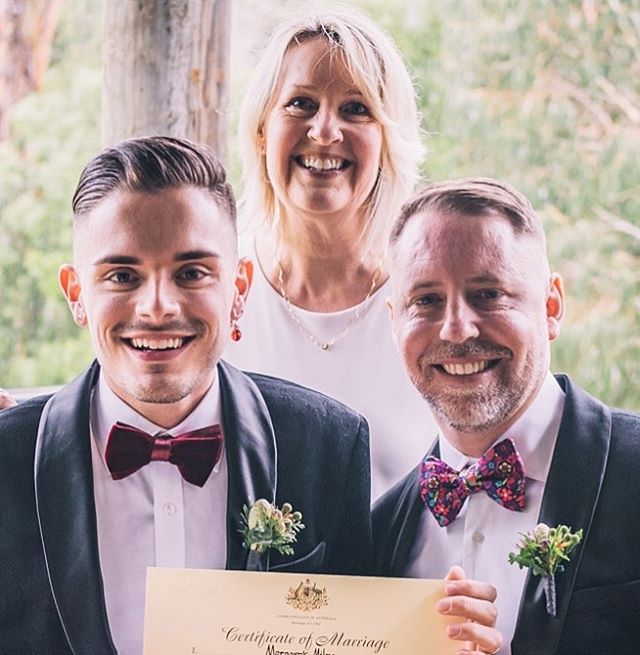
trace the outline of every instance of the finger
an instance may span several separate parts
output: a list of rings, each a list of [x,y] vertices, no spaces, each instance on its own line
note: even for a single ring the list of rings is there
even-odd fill
[[[7,409],[18,404],[13,397],[8,392],[1,388],[0,389],[0,410]]]
[[[437,603],[436,607],[441,614],[459,617],[491,627],[495,626],[497,618],[497,609],[493,603],[489,601],[465,596],[451,596],[440,599]]]
[[[496,588],[485,582],[466,579],[459,579],[455,580],[449,580],[445,586],[445,594],[448,596],[467,596],[491,602],[495,601],[497,594]]]
[[[471,622],[465,622],[460,624],[454,624],[447,626],[447,633],[450,639],[466,642],[460,651],[465,651],[483,653],[493,653],[499,649],[502,645],[502,634],[495,628]]]
[[[457,565],[452,565],[447,574],[445,580],[449,581],[462,580],[466,578],[465,572],[461,566]]]

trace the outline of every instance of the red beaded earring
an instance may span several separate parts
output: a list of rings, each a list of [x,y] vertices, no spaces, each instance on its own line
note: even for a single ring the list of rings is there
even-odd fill
[[[241,338],[242,337],[242,333],[238,326],[236,320],[232,321],[231,330],[231,338],[234,342],[238,342]]]

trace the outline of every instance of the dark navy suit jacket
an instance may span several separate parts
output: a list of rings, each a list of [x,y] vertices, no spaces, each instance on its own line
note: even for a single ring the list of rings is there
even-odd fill
[[[111,655],[115,653],[109,629],[100,570],[91,461],[89,422],[90,392],[99,372],[96,363],[53,397],[33,399],[0,414],[0,654],[5,655]],[[227,526],[227,569],[247,569],[247,551],[243,549],[237,523],[243,506],[263,497],[278,504],[289,502],[302,513],[306,528],[299,534],[293,557],[271,555],[271,569],[294,572],[365,573],[371,548],[368,429],[365,420],[334,400],[291,383],[264,376],[243,373],[224,363],[219,363],[225,449],[229,474]]]
[[[564,524],[584,531],[584,537],[564,571],[556,576],[558,609],[556,619],[546,613],[543,588],[539,577],[528,575],[512,644],[512,655],[637,655],[640,651],[640,415],[610,409],[584,392],[565,376],[556,376],[566,395],[564,412],[543,497],[539,520],[550,525]],[[409,562],[423,506],[419,497],[417,468],[378,501],[373,512],[375,574],[402,577]]]

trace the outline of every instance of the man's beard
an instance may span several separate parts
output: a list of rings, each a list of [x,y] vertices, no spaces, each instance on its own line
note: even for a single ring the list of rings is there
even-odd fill
[[[423,395],[435,413],[443,417],[451,427],[460,432],[480,432],[499,424],[514,414],[523,400],[524,389],[505,384],[500,380],[485,387],[459,391],[461,392],[445,391],[432,392],[424,387],[420,389]]]
[[[167,404],[179,402],[201,387],[212,377],[212,373],[215,363],[211,361],[211,366],[195,375],[186,379],[182,375],[168,376],[159,375],[157,382],[153,380],[147,383],[140,380],[133,382],[125,381],[120,385],[126,393],[139,402],[154,404]]]
[[[485,384],[467,389],[433,389],[429,379],[435,374],[431,370],[431,364],[444,361],[470,357],[487,360],[504,359],[512,359],[512,352],[508,349],[483,340],[462,344],[443,344],[422,356],[419,361],[419,370],[425,373],[418,379],[412,375],[412,381],[436,414],[444,418],[451,427],[460,432],[479,432],[500,424],[515,413],[523,401],[527,386],[527,376],[531,371],[527,370],[527,375],[512,377],[508,377],[508,371],[502,370],[496,378]]]

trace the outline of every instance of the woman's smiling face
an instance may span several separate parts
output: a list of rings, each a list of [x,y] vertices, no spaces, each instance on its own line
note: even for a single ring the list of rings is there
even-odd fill
[[[371,194],[379,172],[383,140],[382,128],[355,82],[340,54],[331,53],[330,44],[323,38],[318,37],[290,47],[286,54],[271,107],[266,116],[261,137],[265,149],[267,173],[279,203],[287,216],[332,215],[347,218],[358,213]]]

